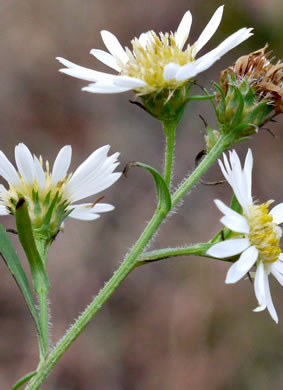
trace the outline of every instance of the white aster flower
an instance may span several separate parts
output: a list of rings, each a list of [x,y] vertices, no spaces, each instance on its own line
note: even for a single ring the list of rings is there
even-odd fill
[[[93,48],[90,53],[106,65],[118,72],[118,75],[100,72],[79,66],[60,57],[56,57],[66,68],[60,69],[60,71],[74,77],[92,82],[82,90],[94,93],[118,93],[133,90],[140,96],[160,91],[166,88],[173,91],[183,86],[186,82],[207,69],[229,51],[247,39],[252,35],[251,28],[243,28],[232,34],[213,50],[196,59],[197,54],[201,50],[214,34],[221,22],[224,6],[220,6],[216,11],[198,39],[194,44],[185,46],[189,35],[192,22],[192,17],[190,10],[186,12],[181,21],[176,32],[164,33],[157,34],[153,31],[142,33],[139,38],[135,38],[131,41],[132,49],[123,48],[116,37],[111,33],[105,30],[101,31],[102,40],[110,53]]]
[[[58,153],[51,172],[47,160],[44,167],[42,158],[36,158],[24,144],[20,143],[15,148],[15,157],[17,169],[10,162],[2,151],[0,151],[0,175],[8,182],[9,188],[7,189],[1,184],[0,189],[0,215],[15,214],[16,206],[20,198],[24,198],[27,203],[33,229],[42,232],[44,219],[48,211],[52,210],[52,215],[48,228],[50,237],[57,232],[66,216],[82,220],[93,220],[99,218],[99,214],[115,209],[112,205],[100,202],[77,204],[75,202],[103,191],[117,181],[121,174],[113,171],[120,164],[116,161],[120,153],[115,153],[111,156],[107,156],[110,146],[106,145],[93,152],[76,170],[72,175],[67,173],[70,165],[72,152],[71,146],[64,146]]]
[[[224,176],[232,188],[236,197],[242,208],[242,215],[227,207],[221,200],[215,200],[216,205],[224,215],[220,221],[229,229],[234,232],[233,238],[223,241],[212,246],[207,252],[208,255],[218,258],[226,258],[237,255],[240,255],[239,259],[231,266],[227,274],[226,283],[235,283],[238,281],[255,266],[256,270],[250,274],[254,279],[254,288],[256,297],[259,305],[254,311],[261,311],[267,308],[272,318],[277,324],[278,318],[271,297],[268,277],[270,273],[283,285],[283,255],[279,246],[282,230],[278,225],[283,222],[283,203],[280,203],[269,211],[269,205],[274,201],[269,201],[260,205],[253,203],[251,187],[253,160],[251,149],[248,150],[243,170],[238,156],[235,151],[229,152],[229,161],[224,153],[223,158],[224,165],[219,159],[220,167]]]

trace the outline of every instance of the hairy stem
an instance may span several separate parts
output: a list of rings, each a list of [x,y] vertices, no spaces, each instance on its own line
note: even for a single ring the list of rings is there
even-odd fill
[[[227,137],[223,136],[218,138],[218,140],[214,146],[192,173],[176,191],[172,197],[172,203],[173,207],[179,203],[183,198],[199,180],[202,176],[210,167],[217,159],[222,153],[225,149],[229,139],[231,136]]]
[[[168,214],[169,211],[165,211],[158,207],[151,220],[129,254],[112,277],[81,315],[70,328],[65,335],[58,343],[45,361],[39,366],[37,374],[33,377],[25,390],[37,390],[61,357],[83,330],[130,272],[140,264],[138,260],[146,246],[152,237]],[[193,172],[189,178],[180,186],[173,196],[172,201],[174,206],[178,204],[187,193],[197,182],[200,178],[215,161],[225,149],[229,140],[222,136],[200,164]],[[173,158],[172,154],[165,160],[165,173],[168,181],[171,174]],[[170,150],[172,150],[172,139],[170,139],[171,145]]]
[[[142,265],[156,261],[168,259],[173,257],[188,256],[199,256],[216,259],[212,257],[207,255],[206,254],[207,250],[215,243],[199,243],[192,246],[187,247],[175,248],[168,248],[156,250],[148,252],[144,252],[139,259],[139,265]],[[230,258],[220,259],[216,258],[218,260],[229,262],[234,261]]]
[[[166,139],[165,159],[164,162],[164,179],[170,191],[170,187],[173,167],[174,155],[175,139],[176,127],[174,123],[168,122],[164,122],[163,125],[163,129]]]
[[[165,216],[162,211],[158,210],[154,215],[145,230],[142,234],[130,253],[125,259],[121,265],[108,282],[91,303],[71,327],[63,338],[59,342],[43,364],[39,368],[38,373],[33,377],[28,385],[27,384],[26,390],[34,390],[39,389],[41,384],[50,372],[60,358],[79,335],[121,283],[132,270],[136,267],[137,263],[136,259],[138,258],[153,235],[163,220]]]

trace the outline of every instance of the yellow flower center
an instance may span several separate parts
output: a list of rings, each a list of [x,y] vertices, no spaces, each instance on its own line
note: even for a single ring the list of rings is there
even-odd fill
[[[29,206],[29,211],[30,217],[33,222],[39,221],[39,215],[45,214],[54,198],[57,196],[57,200],[58,204],[69,203],[68,195],[64,189],[71,177],[71,174],[64,178],[54,185],[52,182],[52,174],[50,173],[48,160],[46,161],[45,184],[43,188],[41,188],[36,178],[33,183],[26,183],[18,172],[21,183],[17,185],[10,185],[9,190],[2,192],[1,200],[12,214],[15,214],[15,209],[19,199],[22,197],[26,200]],[[43,165],[42,159],[40,159],[41,165]]]
[[[259,253],[259,261],[266,263],[272,263],[278,260],[281,250],[279,244],[282,233],[281,229],[278,225],[273,222],[273,217],[269,213],[268,207],[273,201],[269,201],[260,205],[253,205],[249,207],[250,214],[247,218],[250,230],[248,237],[252,245],[253,245],[258,249]]]
[[[158,92],[164,88],[175,89],[180,87],[185,84],[185,81],[178,81],[174,79],[167,81],[163,79],[163,74],[165,66],[172,63],[182,66],[194,60],[194,52],[193,47],[188,46],[186,50],[181,50],[176,44],[174,33],[160,33],[159,36],[153,31],[146,32],[147,39],[146,43],[142,44],[140,39],[136,38],[131,41],[133,49],[131,52],[127,47],[126,50],[129,60],[126,64],[118,63],[121,68],[121,74],[137,78],[146,82],[148,86],[137,89],[137,94],[142,95],[154,92]]]

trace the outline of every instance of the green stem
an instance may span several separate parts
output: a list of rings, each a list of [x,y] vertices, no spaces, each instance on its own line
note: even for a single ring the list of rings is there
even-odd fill
[[[26,388],[26,390],[38,390],[41,384],[50,372],[60,358],[93,318],[103,305],[126,277],[137,265],[137,259],[140,255],[151,238],[165,217],[165,213],[159,210],[154,215],[132,250],[112,277],[91,303],[74,323],[54,349],[39,369],[37,374],[31,379],[31,381]]]
[[[207,250],[214,244],[210,243],[199,243],[193,246],[180,248],[169,248],[161,249],[143,253],[139,260],[139,265],[142,265],[150,263],[154,261],[164,260],[172,257],[187,256],[200,256],[228,262],[232,262],[234,260],[230,258],[220,259],[216,258],[206,255]]]
[[[231,135],[226,136],[221,136],[218,140],[214,146],[206,156],[192,173],[176,191],[172,197],[172,207],[176,206],[190,190],[199,180],[202,176],[217,159],[231,142]]]
[[[175,138],[176,130],[176,126],[174,122],[163,122],[163,129],[166,139],[165,159],[164,164],[164,179],[169,189],[170,189],[171,180],[174,156]]]
[[[48,353],[49,343],[49,336],[48,327],[49,323],[48,302],[48,291],[43,288],[38,292],[38,296],[40,309],[39,308],[40,314],[41,338],[41,360],[45,359]]]
[[[150,222],[134,246],[130,253],[125,259],[113,276],[71,327],[49,355],[45,361],[39,366],[37,374],[33,377],[25,390],[37,390],[60,358],[66,351],[93,318],[100,309],[121,283],[132,270],[139,265],[137,260],[152,237],[159,227],[162,222],[166,217],[169,211],[165,211],[158,207]],[[219,156],[227,146],[227,139],[221,136],[219,140],[192,174],[179,188],[175,193],[173,197],[174,205],[176,205],[186,194]],[[168,168],[166,170],[167,182],[170,175],[173,159],[173,153],[171,153],[171,159],[168,152],[168,157],[165,164]]]
[[[39,303],[39,308],[41,332],[41,337],[42,347],[40,353],[40,363],[45,360],[48,354],[49,350],[49,322],[48,299],[48,292],[49,290],[43,282],[37,290],[38,299]],[[43,265],[45,270],[46,259],[47,261],[48,250],[44,239],[35,239],[35,243]]]

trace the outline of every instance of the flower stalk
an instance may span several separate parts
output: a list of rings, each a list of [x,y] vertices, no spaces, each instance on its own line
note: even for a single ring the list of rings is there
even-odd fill
[[[207,255],[206,253],[213,244],[211,243],[198,243],[198,244],[186,247],[174,248],[169,248],[161,249],[143,253],[143,254],[139,259],[139,265],[148,264],[155,261],[165,260],[173,257],[188,256],[196,256],[213,258]],[[221,260],[230,262],[233,261],[230,257],[225,259],[219,259]]]
[[[170,190],[170,188],[173,168],[174,156],[175,140],[176,130],[176,126],[174,122],[173,123],[169,122],[164,122],[163,125],[163,129],[166,139],[165,159],[164,164],[164,180]]]
[[[46,360],[39,366],[37,374],[33,376],[29,384],[27,385],[26,390],[37,390],[61,357],[107,301],[129,273],[141,264],[139,259],[151,239],[167,216],[170,210],[162,208],[159,204],[151,220],[129,254],[112,277],[81,315],[70,328],[64,336],[50,353]],[[230,136],[221,136],[215,145],[189,177],[179,188],[172,197],[172,203],[174,206],[178,204],[227,147],[227,143],[232,141]],[[171,170],[173,158],[173,150],[172,145],[174,145],[172,134],[170,139],[170,147],[166,145],[167,156],[165,160],[165,166],[168,166],[165,170],[167,183],[171,175]],[[201,247],[192,249],[195,253],[205,249]],[[174,129],[170,127],[170,131],[175,133]],[[165,142],[169,142],[168,136]]]

